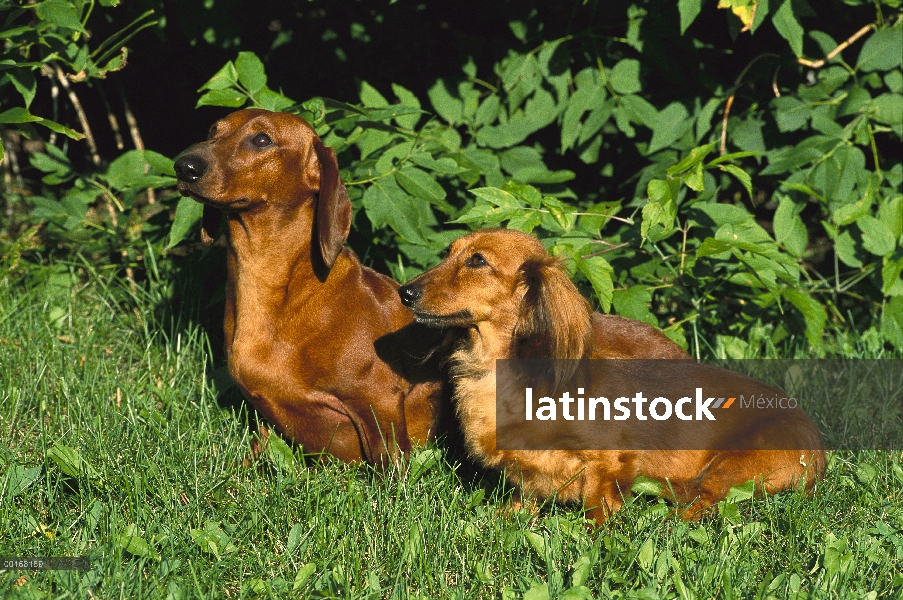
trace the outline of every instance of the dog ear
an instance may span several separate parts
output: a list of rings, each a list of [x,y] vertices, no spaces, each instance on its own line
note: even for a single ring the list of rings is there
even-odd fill
[[[592,349],[593,342],[592,311],[589,303],[579,292],[562,267],[560,259],[547,256],[542,258],[530,259],[521,266],[521,276],[525,290],[513,336],[511,354],[515,358],[549,359],[566,360],[571,364],[561,364],[555,368],[556,386],[570,378],[576,368],[576,361],[586,357]]]
[[[315,138],[314,147],[320,167],[320,177],[315,219],[315,227],[322,259],[327,269],[331,268],[341,250],[350,230],[352,210],[347,192],[340,178],[338,165],[334,151],[323,144],[319,138]]]
[[[220,226],[222,219],[222,213],[220,210],[204,205],[203,208],[200,233],[203,245],[208,246],[212,244],[216,239],[218,235]]]

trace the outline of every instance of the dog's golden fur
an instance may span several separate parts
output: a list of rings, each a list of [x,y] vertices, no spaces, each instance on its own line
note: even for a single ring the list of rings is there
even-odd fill
[[[633,320],[595,313],[563,271],[560,260],[550,256],[535,237],[509,230],[481,230],[457,240],[442,263],[399,289],[400,295],[420,323],[460,331],[450,362],[456,408],[469,454],[483,466],[503,471],[524,495],[585,503],[588,517],[602,523],[623,504],[622,497],[639,475],[661,481],[672,499],[692,505],[681,513],[686,518],[695,518],[710,505],[725,497],[731,487],[755,479],[758,488],[770,493],[800,487],[810,488],[823,474],[826,461],[819,432],[800,410],[790,417],[766,411],[740,417],[741,411],[727,411],[714,423],[706,441],[715,444],[741,438],[740,447],[757,448],[756,440],[783,441],[780,446],[804,450],[680,450],[693,447],[693,441],[681,438],[680,424],[674,424],[660,450],[502,450],[496,447],[496,358],[606,359],[687,359],[687,368],[698,368],[689,355],[655,328]],[[778,391],[743,376],[699,365],[698,372],[714,390],[739,385],[773,395]],[[573,366],[555,374],[557,388],[573,376]],[[648,435],[635,426],[634,436]],[[576,366],[577,360],[556,363]]]

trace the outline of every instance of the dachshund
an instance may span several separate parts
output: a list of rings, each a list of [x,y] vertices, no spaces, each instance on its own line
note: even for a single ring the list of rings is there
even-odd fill
[[[208,140],[194,145],[175,162],[179,193],[204,204],[201,233],[203,243],[212,244],[223,219],[226,226],[227,274],[224,328],[228,371],[246,399],[284,436],[310,453],[326,452],[348,462],[364,460],[375,464],[432,438],[441,394],[440,372],[415,357],[421,346],[428,346],[431,332],[416,324],[398,299],[396,282],[362,265],[352,250],[343,247],[352,222],[352,207],[340,176],[334,150],[326,147],[309,124],[296,115],[254,109],[235,111],[212,126]]]
[[[571,423],[546,421],[515,449],[500,444],[507,405],[496,404],[497,393],[502,395],[501,359],[552,359],[553,368],[546,388],[559,390],[568,384],[604,387],[614,395],[646,384],[675,393],[691,379],[709,395],[739,390],[773,397],[780,392],[750,378],[692,360],[688,354],[654,327],[634,320],[594,312],[563,270],[561,259],[550,256],[537,238],[514,230],[496,229],[473,232],[452,243],[443,262],[398,289],[403,303],[413,311],[416,322],[456,333],[449,361],[455,408],[469,456],[486,468],[502,470],[521,495],[583,503],[589,519],[601,524],[623,505],[623,496],[639,476],[659,481],[671,500],[691,505],[679,513],[685,519],[695,519],[728,494],[731,487],[754,479],[761,494],[801,487],[811,488],[825,470],[825,456],[820,433],[801,409],[787,414],[766,410],[721,410],[716,420],[701,423],[677,421],[592,422],[582,429],[566,429]],[[606,365],[637,365],[613,370]]]

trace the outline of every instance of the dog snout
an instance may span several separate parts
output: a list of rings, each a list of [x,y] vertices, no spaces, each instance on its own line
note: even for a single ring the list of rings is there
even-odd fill
[[[193,183],[197,181],[204,175],[207,170],[207,163],[197,155],[187,155],[178,159],[174,165],[174,169],[179,180],[186,183]]]
[[[422,296],[422,288],[413,284],[408,284],[400,287],[398,291],[400,297],[403,305],[409,308],[413,309]]]

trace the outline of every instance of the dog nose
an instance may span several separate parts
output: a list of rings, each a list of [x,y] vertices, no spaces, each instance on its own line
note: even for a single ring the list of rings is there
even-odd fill
[[[187,183],[191,183],[195,182],[203,176],[207,169],[207,165],[200,157],[193,155],[186,155],[177,160],[174,165],[174,169],[179,180]]]
[[[409,284],[400,287],[398,291],[400,297],[403,304],[404,305],[409,308],[413,308],[416,303],[422,296],[422,289],[418,286]]]

